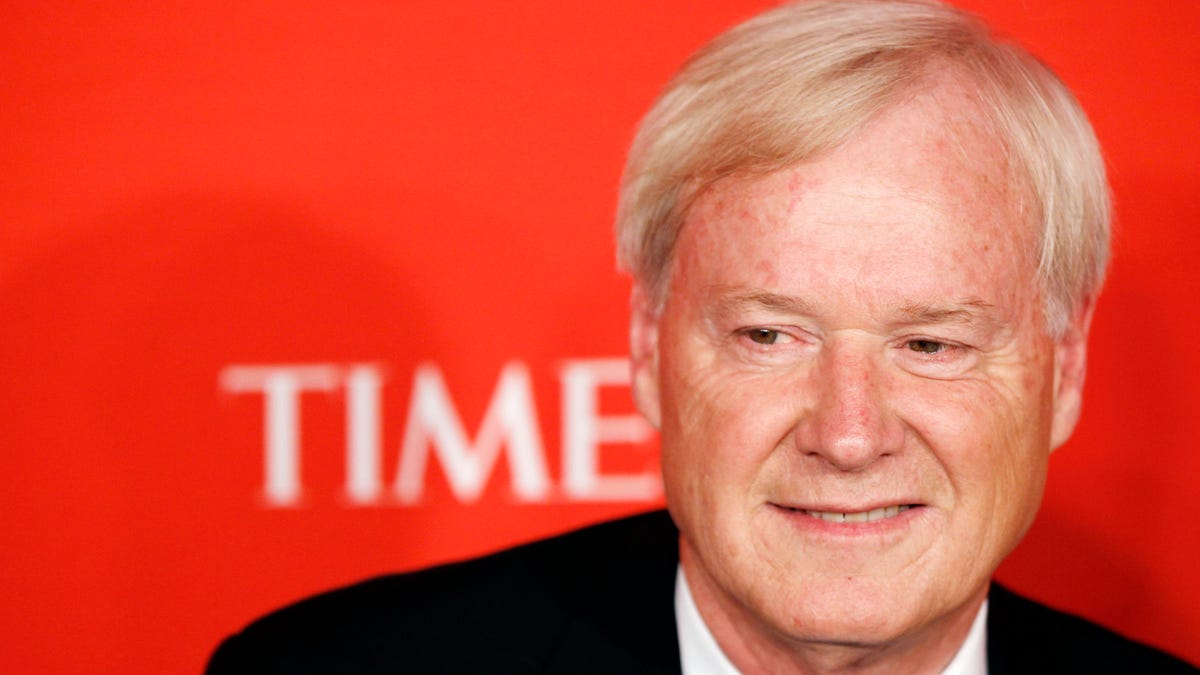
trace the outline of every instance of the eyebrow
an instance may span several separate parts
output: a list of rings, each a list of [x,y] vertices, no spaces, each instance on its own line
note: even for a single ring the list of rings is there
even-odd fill
[[[723,286],[715,286],[709,289],[708,295],[715,298],[714,306],[715,312],[725,314],[754,309],[763,309],[792,314],[813,316],[815,312],[813,306],[801,298],[764,291],[745,291]]]
[[[945,304],[921,302],[907,302],[898,307],[895,325],[956,323],[970,326],[989,326],[995,324],[994,305],[976,297],[964,297]],[[714,314],[728,314],[755,309],[760,309],[796,315],[813,316],[819,314],[813,304],[799,297],[758,290],[745,290],[724,286],[712,286],[707,292],[715,300],[712,308]]]
[[[900,324],[911,324],[957,323],[973,326],[981,324],[991,324],[995,322],[993,315],[994,305],[976,297],[969,297],[956,300],[948,305],[936,305],[932,303],[906,303],[899,308]]]

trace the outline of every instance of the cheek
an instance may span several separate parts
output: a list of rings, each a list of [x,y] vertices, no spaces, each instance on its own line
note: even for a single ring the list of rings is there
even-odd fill
[[[692,350],[664,350],[661,357],[661,395],[663,419],[661,434],[664,476],[669,498],[686,490],[689,501],[702,494],[707,501],[725,493],[737,499],[750,494],[762,468],[788,431],[787,396],[766,378],[751,378],[716,368],[700,349]]]
[[[955,512],[961,514],[960,526],[1003,548],[1011,547],[1031,522],[1040,502],[1049,451],[1049,399],[1041,377],[1027,377],[1022,374],[1004,379],[955,383],[935,383],[923,392],[913,392],[908,400],[922,404],[907,407],[906,417],[908,424],[935,456],[950,484]]]

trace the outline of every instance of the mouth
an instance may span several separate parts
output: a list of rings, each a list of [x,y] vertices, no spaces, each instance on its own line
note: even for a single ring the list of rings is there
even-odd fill
[[[776,505],[789,512],[802,514],[831,523],[870,523],[896,517],[902,513],[911,509],[918,508],[919,504],[900,504],[860,511],[848,512],[814,510],[780,505]]]

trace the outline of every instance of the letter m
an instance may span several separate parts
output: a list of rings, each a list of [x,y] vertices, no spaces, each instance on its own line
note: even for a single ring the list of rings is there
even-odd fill
[[[543,446],[539,430],[528,369],[519,362],[509,362],[503,369],[474,442],[469,439],[440,372],[434,364],[422,364],[416,369],[395,487],[395,491],[401,503],[416,504],[422,497],[428,456],[431,448],[441,462],[451,490],[460,502],[471,503],[479,499],[503,446],[508,448],[508,462],[514,494],[519,501],[536,501],[547,496],[550,483],[544,460]]]

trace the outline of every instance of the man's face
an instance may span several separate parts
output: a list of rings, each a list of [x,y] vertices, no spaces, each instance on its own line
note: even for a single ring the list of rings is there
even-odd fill
[[[634,330],[635,393],[644,414],[660,427],[667,503],[683,534],[681,554],[688,581],[709,624],[727,622],[788,640],[881,645],[975,613],[993,570],[1024,534],[1039,506],[1050,449],[1065,440],[1074,424],[1082,371],[1082,340],[1055,340],[1046,335],[1035,274],[1035,242],[1004,168],[998,143],[963,120],[973,114],[963,97],[943,86],[887,113],[831,154],[780,173],[723,180],[701,196],[690,212],[674,250],[667,297],[660,313],[636,312]],[[1079,372],[1061,373],[1063,363],[1079,365]]]

